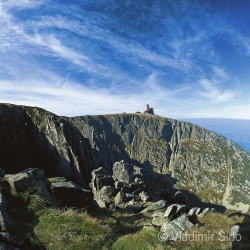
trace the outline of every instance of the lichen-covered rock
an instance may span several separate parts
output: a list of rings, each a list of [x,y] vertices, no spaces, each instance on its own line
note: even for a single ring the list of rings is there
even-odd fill
[[[85,207],[92,204],[93,200],[93,192],[89,190],[84,189],[75,183],[71,181],[67,181],[69,182],[56,182],[51,184],[51,188],[56,198],[60,201],[62,205],[72,207]]]
[[[166,200],[160,200],[148,206],[139,213],[145,213],[147,212],[156,210],[161,209],[165,207],[166,207]]]
[[[44,174],[44,170],[39,168],[31,168],[22,171],[17,174],[9,174],[4,176],[4,180],[9,183],[10,187],[14,190],[13,191],[19,192],[23,192],[27,190],[28,189],[33,188],[39,191],[44,192],[48,192],[48,188],[50,184],[50,183]]]

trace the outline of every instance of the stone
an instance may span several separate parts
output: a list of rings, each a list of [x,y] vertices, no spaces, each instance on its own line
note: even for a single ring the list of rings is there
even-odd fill
[[[15,221],[5,210],[1,209],[0,210],[0,232],[15,232],[16,230],[16,223]]]
[[[142,206],[142,205],[141,203],[137,201],[132,200],[126,204],[125,208],[131,210],[136,211],[134,212],[139,212],[141,210]]]
[[[199,217],[203,217],[208,213],[209,209],[210,208],[207,208],[202,211],[203,212],[198,213],[197,217],[198,216]]]
[[[176,240],[179,238],[181,238],[187,228],[190,228],[194,226],[195,225],[188,220],[188,216],[184,213],[183,214],[174,220],[170,222],[163,223],[162,227],[161,227],[160,231],[166,234],[162,234],[165,241],[166,240]]]
[[[10,186],[14,191],[19,192],[23,192],[31,188],[33,188],[37,190],[38,191],[44,192],[48,192],[48,188],[50,184],[49,180],[45,177],[44,172],[44,170],[39,168],[30,168],[20,172],[17,174],[9,174],[4,176],[5,181],[8,182]]]
[[[120,207],[124,205],[124,203],[126,200],[125,194],[122,192],[118,192],[115,197],[114,200],[115,206],[116,206]]]
[[[68,180],[64,177],[52,177],[54,178],[49,178],[47,179],[51,182],[49,183],[63,182],[68,182]]]
[[[233,225],[232,227],[231,225],[229,236],[232,241],[236,240],[238,235],[240,235],[242,230],[242,228],[238,225]]]
[[[143,169],[140,168],[136,166],[131,165],[133,164],[124,163],[124,161],[120,161],[122,162],[115,162],[113,166],[113,179],[118,181],[122,181],[126,183],[131,183],[135,181],[135,178],[141,178],[143,174]]]
[[[99,193],[99,198],[106,203],[111,203],[114,199],[115,195],[114,188],[110,186],[106,186],[102,187],[102,188]]]
[[[199,213],[201,209],[198,207],[194,207],[190,209],[188,213],[189,216],[194,216],[199,214],[197,213]]]
[[[185,199],[180,191],[178,191],[174,194],[173,199],[173,203],[184,204],[185,204]]]
[[[213,213],[214,213],[218,212],[213,208],[212,208],[209,210]]]
[[[139,195],[139,197],[144,203],[148,201],[149,201],[150,197],[145,191],[142,191]]]
[[[144,224],[143,229],[145,230],[149,230],[154,231],[155,229],[155,227],[151,224]]]
[[[162,212],[156,212],[152,214],[151,217],[151,218],[160,217],[164,217],[164,213]]]
[[[153,217],[152,221],[151,222],[154,226],[161,227],[164,223],[168,223],[169,221],[169,219],[168,218],[160,217]]]
[[[69,182],[60,182],[52,183],[51,186],[52,191],[56,198],[60,201],[62,205],[72,207],[85,207],[92,204],[93,200],[93,192],[89,190],[84,189],[75,183],[71,181],[67,181]]]
[[[171,217],[173,215],[177,215],[185,211],[186,207],[185,205],[179,204],[173,204],[169,206],[166,211],[164,215],[164,217]]]
[[[164,208],[166,205],[166,200],[160,200],[148,206],[139,213],[143,213],[156,210]]]

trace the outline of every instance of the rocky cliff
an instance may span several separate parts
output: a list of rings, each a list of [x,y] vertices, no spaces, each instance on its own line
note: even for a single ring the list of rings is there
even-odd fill
[[[117,114],[75,117],[71,118],[58,116],[40,108],[4,104],[0,104],[0,167],[5,169],[6,173],[14,173],[24,169],[38,167],[44,169],[47,176],[63,176],[86,188],[91,180],[91,172],[101,166],[110,171],[114,162],[123,160],[144,168],[148,175],[148,184],[155,188],[167,188],[172,187],[183,190],[187,190],[204,201],[223,205],[228,208],[240,210],[245,212],[249,209],[250,199],[250,154],[241,148],[235,143],[218,134],[211,132],[191,123],[174,120],[158,116],[141,114]]]

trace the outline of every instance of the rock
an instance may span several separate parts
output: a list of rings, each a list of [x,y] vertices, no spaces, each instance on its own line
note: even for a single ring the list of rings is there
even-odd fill
[[[166,200],[160,200],[150,205],[141,211],[140,213],[143,213],[156,210],[164,208],[166,205]]]
[[[133,199],[134,199],[134,194],[126,193],[125,196],[126,196],[126,200],[129,201]]]
[[[143,229],[145,230],[149,230],[154,231],[155,229],[155,227],[151,224],[144,224]]]
[[[110,186],[106,186],[102,187],[102,188],[99,193],[99,199],[100,199],[106,203],[110,203],[108,204],[112,203],[115,197],[115,195],[114,188]]]
[[[169,221],[169,219],[168,218],[160,217],[153,217],[152,222],[153,225],[159,227],[161,227],[164,223],[168,223]]]
[[[71,181],[67,181],[69,182],[56,182],[51,184],[51,188],[56,198],[60,201],[62,205],[66,206],[75,207],[84,207],[89,205],[92,204],[93,200],[93,193],[89,190],[84,189],[75,183]]]
[[[68,182],[68,180],[64,177],[52,177],[54,178],[49,178],[47,179],[51,182],[49,183],[63,182]]]
[[[183,214],[174,220],[173,221],[164,223],[161,228],[160,231],[166,234],[162,234],[163,238],[163,240],[176,240],[182,237],[183,234],[187,228],[190,228],[194,226],[195,225],[188,220],[188,216],[184,213]]]
[[[5,175],[4,177],[5,181],[7,181],[12,189],[17,192],[23,192],[31,188],[33,188],[37,190],[38,191],[44,192],[48,192],[48,188],[50,184],[49,180],[45,177],[44,172],[44,170],[39,168],[30,168],[20,172],[17,174],[13,174]]]
[[[144,202],[145,202],[149,201],[150,197],[145,191],[143,191],[139,194],[139,198]]]
[[[120,207],[124,205],[124,203],[126,200],[125,194],[122,192],[118,192],[116,196],[115,197],[114,201],[115,205],[116,206]]]
[[[127,209],[132,210],[136,212],[139,212],[141,210],[142,206],[142,205],[141,203],[137,201],[132,200],[128,202],[125,207]]]
[[[151,218],[160,217],[164,217],[164,213],[162,212],[156,212],[152,214],[151,217]]]
[[[107,170],[102,167],[101,167],[97,169],[92,171],[92,188],[95,188],[96,192],[97,191],[101,190],[103,186],[114,186],[114,182],[113,178],[109,174]]]
[[[133,164],[124,163],[124,161],[120,161],[122,162],[115,162],[113,166],[113,176],[114,180],[122,181],[126,183],[130,183],[134,181],[136,177],[137,178],[141,178],[143,170],[140,168],[136,166],[131,165]]]
[[[4,178],[5,172],[6,171],[0,168],[0,178]]]
[[[213,208],[212,208],[209,210],[213,213],[214,213],[218,212]]]
[[[201,209],[198,207],[194,207],[190,209],[188,213],[188,216],[194,216],[199,214],[197,213],[199,213]]]
[[[15,220],[5,211],[6,210],[0,209],[0,231],[3,232],[15,232],[16,230],[16,224]]]
[[[200,217],[204,217],[207,213],[209,210],[209,208],[207,208],[202,211],[203,212],[198,213],[198,215],[196,216]]]
[[[166,211],[164,215],[164,217],[171,217],[173,215],[177,215],[185,211],[186,207],[185,205],[179,204],[173,204],[169,206]]]
[[[232,241],[236,240],[237,238],[238,240],[238,235],[242,234],[241,233],[242,228],[238,225],[233,225],[232,227],[231,225],[229,236]]]

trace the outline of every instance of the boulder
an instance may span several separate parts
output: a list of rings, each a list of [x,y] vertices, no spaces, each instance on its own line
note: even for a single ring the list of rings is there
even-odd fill
[[[189,216],[194,216],[199,214],[197,213],[199,213],[201,209],[198,207],[194,207],[190,209],[188,213]]]
[[[133,164],[124,163],[124,161],[120,161],[122,162],[115,162],[113,166],[113,179],[118,181],[122,181],[128,183],[134,182],[135,180],[135,178],[141,178],[143,174],[143,169],[140,168],[136,166],[131,165]]]
[[[169,223],[169,219],[168,218],[160,217],[153,217],[152,221],[152,225],[159,227],[160,227],[165,223]]]
[[[164,217],[170,217],[174,215],[177,215],[185,211],[186,207],[185,205],[179,204],[173,204],[169,206],[166,211],[164,215]]]
[[[141,203],[137,201],[132,200],[128,202],[125,207],[127,209],[132,210],[136,212],[139,212],[141,210],[142,206],[142,205]]]
[[[148,201],[149,201],[150,197],[145,191],[142,191],[139,195],[139,197],[144,203]]]
[[[102,187],[102,188],[99,193],[99,199],[100,199],[106,203],[110,203],[108,204],[112,203],[115,197],[115,192],[113,187],[109,186],[106,186]]]
[[[51,184],[51,188],[56,198],[60,201],[62,205],[66,206],[75,207],[84,207],[92,204],[93,200],[93,193],[89,190],[84,189],[75,183],[71,181],[66,181],[68,182],[56,182]]]
[[[4,176],[4,180],[9,183],[9,184],[11,188],[12,189],[17,192],[23,192],[31,188],[33,188],[37,190],[38,191],[44,192],[48,192],[48,188],[50,184],[49,180],[45,177],[44,172],[44,170],[39,168],[30,168],[20,172],[17,174],[9,174]]]
[[[161,209],[166,207],[166,200],[160,200],[150,205],[141,211],[140,213],[143,213],[156,210]]]
[[[241,233],[242,229],[239,225],[233,225],[232,227],[231,225],[229,236],[232,241],[236,240]]]
[[[161,235],[161,240],[176,240],[180,238],[181,238],[187,228],[190,228],[194,226],[195,225],[188,220],[188,216],[184,213],[183,214],[174,220],[170,222],[167,222],[163,224],[160,231],[162,232],[159,236]]]
[[[117,195],[116,195],[114,200],[115,206],[121,207],[125,204],[124,203],[126,200],[125,194],[122,192],[118,192]]]

